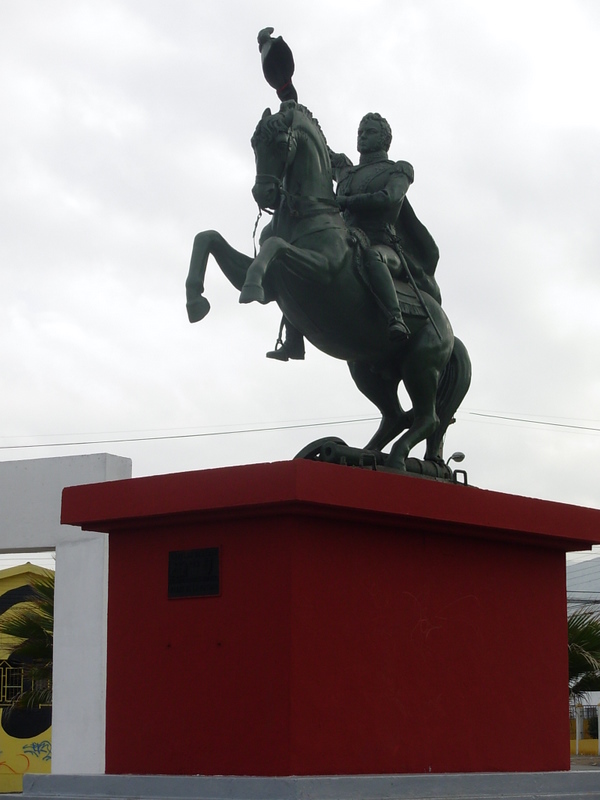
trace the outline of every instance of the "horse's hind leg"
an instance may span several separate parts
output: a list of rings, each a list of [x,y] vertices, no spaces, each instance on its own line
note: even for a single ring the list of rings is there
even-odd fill
[[[379,410],[383,416],[378,429],[365,448],[380,450],[409,426],[412,416],[412,412],[405,412],[400,405],[397,392],[399,380],[392,378],[386,378],[380,374],[373,372],[368,364],[353,362],[348,362],[349,369],[357,387]]]
[[[440,426],[428,437],[425,455],[426,460],[443,461],[442,447],[445,434],[469,388],[471,380],[471,363],[467,350],[460,339],[455,338],[451,357],[442,374],[436,400],[437,412],[440,418]]]
[[[413,404],[414,417],[412,423],[408,429],[392,447],[386,465],[396,469],[405,469],[405,461],[411,449],[417,444],[433,434],[439,424],[439,419],[436,412],[436,396],[440,373],[436,367],[431,366],[424,369],[406,369],[403,378],[406,389]]]

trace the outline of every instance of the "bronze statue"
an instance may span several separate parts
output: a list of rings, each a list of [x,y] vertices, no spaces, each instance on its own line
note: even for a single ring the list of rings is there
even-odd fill
[[[404,321],[393,278],[415,281],[418,293],[424,290],[441,304],[441,294],[434,275],[439,257],[439,251],[428,231],[417,219],[405,196],[414,178],[413,167],[406,161],[393,162],[387,157],[392,138],[391,128],[386,120],[378,114],[369,113],[362,119],[358,129],[357,148],[360,155],[359,165],[355,167],[345,154],[329,152],[337,185],[337,200],[348,228],[358,228],[366,235],[371,245],[365,256],[365,269],[369,284],[388,321],[388,334],[391,339],[406,339],[410,333]],[[275,350],[268,352],[267,357],[282,361],[304,358],[304,343],[301,335],[284,317]],[[285,341],[281,340],[283,326],[286,331]]]
[[[252,137],[257,173],[252,193],[260,208],[274,213],[271,221],[263,230],[258,254],[254,258],[234,250],[217,231],[202,231],[195,238],[186,286],[189,321],[200,321],[211,308],[203,293],[207,258],[212,255],[230,282],[240,291],[240,303],[277,301],[291,329],[327,354],[346,361],[358,389],[376,405],[382,414],[381,424],[364,449],[377,452],[393,441],[385,466],[404,471],[409,451],[419,442],[427,440],[425,459],[440,460],[442,438],[470,384],[470,361],[465,347],[455,336],[442,308],[434,275],[438,250],[404,198],[413,176],[407,163],[387,160],[388,135],[381,116],[367,115],[359,131],[360,164],[354,168],[346,157],[331,155],[319,124],[306,107],[287,99],[274,115],[267,108]],[[413,405],[407,412],[401,408],[396,390],[402,380]],[[337,199],[333,187],[334,169],[339,186]]]

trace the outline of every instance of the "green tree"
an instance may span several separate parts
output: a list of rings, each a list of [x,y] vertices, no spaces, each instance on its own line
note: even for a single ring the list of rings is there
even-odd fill
[[[570,698],[574,702],[581,702],[589,692],[600,691],[600,611],[584,606],[571,613],[568,618],[569,685]]]
[[[29,584],[34,596],[26,603],[21,603],[5,612],[0,618],[0,633],[13,637],[15,641],[10,651],[9,662],[24,669],[24,690],[13,698],[12,706],[18,708],[35,708],[41,705],[51,705],[52,699],[53,620],[54,616],[54,573],[32,577]]]

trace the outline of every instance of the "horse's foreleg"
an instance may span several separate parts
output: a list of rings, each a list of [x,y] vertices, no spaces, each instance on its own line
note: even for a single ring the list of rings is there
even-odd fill
[[[213,238],[218,235],[216,231],[204,231],[195,236],[188,274],[186,281],[186,287],[187,309],[190,322],[197,322],[204,318],[210,309],[210,305],[203,295],[204,289],[204,279],[208,257],[211,251],[211,243]]]
[[[255,301],[264,302],[263,280],[268,270],[275,260],[284,265],[301,277],[322,281],[329,279],[328,269],[329,263],[326,256],[316,251],[295,247],[279,237],[274,236],[267,239],[262,246],[259,253],[247,270],[246,277],[240,296],[240,303],[249,303]]]
[[[204,296],[204,281],[209,254],[213,256],[224,274],[237,289],[241,290],[245,280],[248,267],[252,261],[250,257],[237,251],[229,245],[225,239],[216,231],[209,230],[200,233],[195,237],[186,284],[186,289],[188,316],[191,322],[196,322],[204,318],[210,309],[210,305]]]

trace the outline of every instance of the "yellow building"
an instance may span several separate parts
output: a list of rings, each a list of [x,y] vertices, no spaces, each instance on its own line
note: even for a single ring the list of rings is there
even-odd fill
[[[37,709],[15,709],[9,713],[11,699],[23,689],[23,669],[10,663],[8,657],[14,641],[13,637],[0,633],[0,792],[22,791],[22,775],[27,772],[46,773],[51,772],[51,707],[41,707]],[[29,584],[32,577],[48,574],[48,570],[28,563],[17,567],[0,570],[0,616],[19,604],[28,602],[31,595]]]

